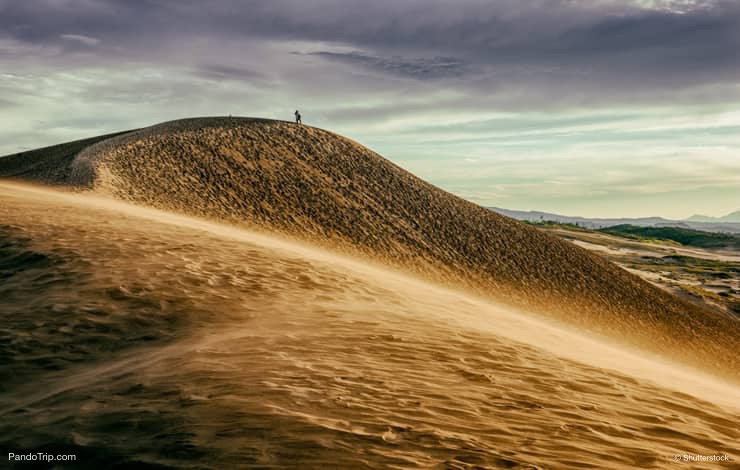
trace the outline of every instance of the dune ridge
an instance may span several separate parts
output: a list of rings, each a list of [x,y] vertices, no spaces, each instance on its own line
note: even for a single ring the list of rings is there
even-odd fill
[[[0,158],[0,176],[91,190],[119,199],[181,213],[278,232],[374,259],[436,280],[462,286],[500,301],[585,327],[590,331],[673,357],[734,381],[740,380],[740,365],[734,352],[740,349],[740,321],[735,317],[695,307],[660,290],[594,254],[457,197],[423,181],[357,143],[321,129],[262,119],[224,117],[179,120],[141,129]]]
[[[239,468],[374,469],[589,468],[616,469],[694,467],[689,461],[676,464],[675,455],[717,455],[727,457],[710,468],[737,468],[740,412],[739,387],[619,348],[460,291],[416,279],[384,267],[271,235],[95,196],[0,182],[0,401],[0,448],[15,451],[77,455],[73,468],[235,469]]]

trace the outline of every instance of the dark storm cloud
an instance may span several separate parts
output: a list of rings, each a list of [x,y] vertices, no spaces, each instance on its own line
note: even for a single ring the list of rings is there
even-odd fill
[[[307,54],[347,64],[361,66],[383,73],[422,80],[457,77],[461,77],[468,73],[472,72],[471,67],[458,59],[446,57],[420,58],[405,58],[400,56],[382,57],[370,55],[355,51],[346,53],[322,51]]]
[[[0,48],[0,59],[12,57],[13,48],[22,49],[24,45],[54,49],[57,58],[64,59],[66,54],[85,52],[80,60],[127,60],[168,65],[172,48],[187,49],[192,41],[206,38],[209,50],[219,59],[193,58],[197,76],[216,79],[258,78],[239,65],[241,58],[257,55],[256,49],[266,41],[299,41],[307,48],[300,51],[319,61],[335,62],[412,80],[448,78],[468,79],[463,89],[479,94],[511,85],[541,90],[533,96],[557,91],[559,100],[572,94],[619,100],[634,94],[644,99],[669,87],[676,92],[704,85],[733,85],[740,77],[740,4],[728,1],[682,3],[681,13],[672,8],[641,8],[627,1],[549,0],[448,1],[436,0],[320,0],[311,2],[287,0],[256,1],[92,0],[0,1],[0,38],[15,41]],[[224,57],[222,42],[241,41],[240,57]]]

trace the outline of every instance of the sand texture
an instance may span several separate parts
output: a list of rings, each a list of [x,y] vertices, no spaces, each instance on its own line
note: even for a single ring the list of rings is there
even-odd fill
[[[14,451],[77,454],[78,462],[66,468],[207,469],[257,468],[442,469],[524,468],[528,469],[737,468],[739,450],[740,395],[736,386],[597,341],[487,300],[317,248],[261,233],[138,207],[100,197],[0,184],[0,449]],[[726,455],[731,461],[718,463],[675,462],[675,455]]]
[[[635,345],[669,355],[737,381],[740,376],[740,362],[734,351],[740,350],[740,322],[737,317],[704,310],[664,292],[593,253],[461,199],[419,179],[366,148],[346,138],[316,128],[277,121],[243,118],[203,118],[175,121],[111,137],[87,140],[0,159],[0,175],[78,188],[92,188],[95,192],[143,205],[297,237],[315,244],[367,257],[513,305]]]

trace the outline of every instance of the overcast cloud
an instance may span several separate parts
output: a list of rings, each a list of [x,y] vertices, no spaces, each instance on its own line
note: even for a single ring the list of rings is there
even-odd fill
[[[738,142],[740,91],[740,1],[706,0],[581,0],[360,0],[219,0],[215,1],[175,0],[0,0],[0,154],[105,132],[147,125],[167,119],[206,114],[231,114],[289,118],[296,107],[301,108],[308,122],[350,135],[433,182],[482,204],[597,215],[585,199],[598,197],[609,201],[607,215],[653,215],[686,216],[698,211],[716,215],[740,208],[740,180]],[[691,192],[685,205],[675,208],[676,195]],[[649,194],[645,204],[635,204],[634,194]]]

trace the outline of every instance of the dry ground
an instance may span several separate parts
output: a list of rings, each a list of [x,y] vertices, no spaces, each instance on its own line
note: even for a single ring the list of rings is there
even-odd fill
[[[675,243],[654,241],[647,243],[596,232],[570,229],[561,226],[543,229],[577,245],[603,255],[608,259],[657,286],[697,304],[737,315],[740,314],[740,252],[733,250],[714,250],[680,246]]]

